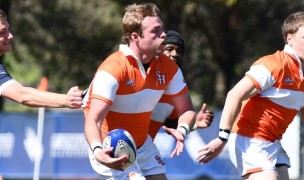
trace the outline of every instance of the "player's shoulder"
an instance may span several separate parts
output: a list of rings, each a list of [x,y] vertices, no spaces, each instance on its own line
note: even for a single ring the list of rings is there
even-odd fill
[[[126,58],[124,54],[122,53],[124,52],[119,51],[115,51],[117,52],[114,52],[107,57],[104,62],[113,63],[117,63],[123,59],[124,59]]]
[[[116,69],[123,65],[122,64],[121,62],[125,57],[123,53],[119,51],[117,51],[113,53],[108,56],[100,65],[98,69],[98,70],[105,69],[114,69],[112,68]]]
[[[268,55],[266,55],[258,59],[254,64],[254,65],[259,64],[261,64],[268,67],[277,68],[282,66],[283,68],[285,64],[290,61],[291,58],[286,52],[282,51],[276,51],[275,53]]]
[[[284,59],[289,57],[289,56],[286,52],[278,50],[278,51],[275,52],[275,53],[262,56],[263,57],[259,58],[259,60],[268,61],[268,62],[271,61],[276,61]]]

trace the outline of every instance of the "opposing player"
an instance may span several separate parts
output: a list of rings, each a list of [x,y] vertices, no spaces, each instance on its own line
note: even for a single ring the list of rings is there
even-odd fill
[[[282,33],[285,43],[284,51],[278,51],[273,54],[265,56],[257,60],[241,80],[229,91],[221,117],[219,137],[213,140],[208,144],[200,149],[198,155],[199,162],[206,163],[210,161],[218,155],[223,149],[229,138],[229,149],[230,157],[243,179],[266,180],[289,180],[288,167],[290,166],[289,157],[283,149],[280,140],[283,134],[296,115],[300,110],[303,116],[304,97],[303,74],[304,50],[304,12],[297,12],[288,16],[285,20],[282,27]]]
[[[4,66],[0,63],[0,94],[1,96],[12,100],[18,103],[32,107],[45,107],[68,108],[72,108],[72,109],[81,107],[82,101],[81,95],[82,91],[80,91],[78,87],[72,87],[67,94],[60,94],[48,92],[40,91],[34,88],[29,87],[25,87],[11,77]],[[9,30],[9,24],[7,20],[7,16],[5,12],[0,9],[0,55],[1,55],[12,50],[11,42],[13,38],[13,36]]]
[[[170,96],[163,95],[159,102],[156,106],[152,113],[150,125],[149,130],[149,135],[154,139],[161,126],[165,125],[164,130],[166,127],[173,128],[177,128],[178,121],[178,117],[170,100]],[[181,68],[183,63],[184,49],[184,38],[177,32],[172,30],[166,31],[166,37],[162,48],[162,52],[177,64]],[[212,111],[206,109],[206,104],[204,103],[201,109],[198,113],[196,120],[196,127],[204,128],[210,126],[213,120],[214,115]]]
[[[123,36],[128,45],[120,45],[119,51],[110,55],[99,67],[84,99],[86,100],[84,109],[86,114],[85,125],[85,132],[86,138],[92,150],[89,154],[92,167],[99,174],[101,179],[128,179],[128,173],[133,172],[145,176],[146,179],[153,180],[166,180],[165,167],[159,152],[148,133],[150,118],[153,109],[163,94],[172,95],[172,103],[179,117],[178,126],[181,128],[168,130],[177,138],[176,148],[173,153],[178,155],[182,152],[184,139],[183,131],[188,131],[194,125],[195,119],[195,113],[193,110],[191,99],[182,74],[177,65],[169,58],[158,51],[165,38],[166,34],[163,30],[163,24],[160,12],[157,6],[152,3],[145,3],[141,4],[132,4],[127,7],[123,20]],[[130,132],[134,139],[137,147],[137,165],[139,166],[134,165],[122,171],[123,165],[128,162],[128,156],[123,156],[116,158],[111,158],[109,155],[111,148],[101,149],[101,143],[107,133],[116,128],[124,129]]]

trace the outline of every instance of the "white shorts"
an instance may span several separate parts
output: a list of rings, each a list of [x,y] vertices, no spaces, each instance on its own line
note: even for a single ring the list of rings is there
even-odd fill
[[[148,136],[144,144],[138,149],[137,150],[137,156],[136,161],[137,163],[132,165],[123,171],[120,171],[109,168],[108,167],[103,165],[96,161],[90,148],[89,151],[89,157],[92,168],[98,173],[101,180],[129,180],[128,175],[131,172],[135,172],[144,176],[158,174],[164,174],[166,173],[165,164],[161,157],[160,152],[152,141],[151,137],[149,136]]]
[[[282,147],[280,140],[273,142],[257,139],[242,136],[231,132],[228,143],[230,158],[232,162],[238,170],[242,177],[247,174],[268,170],[276,170],[276,165],[280,165],[284,164],[290,167],[290,160],[288,156]]]

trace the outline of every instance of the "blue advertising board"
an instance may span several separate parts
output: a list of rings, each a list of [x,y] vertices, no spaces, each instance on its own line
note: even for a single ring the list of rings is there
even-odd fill
[[[84,134],[84,117],[82,111],[77,110],[65,112],[48,110],[45,113],[44,119],[42,141],[40,142],[37,136],[37,127],[38,117],[37,112],[31,113],[0,113],[0,174],[5,178],[25,178],[29,179],[33,178],[36,164],[35,158],[39,158],[39,175],[40,179],[46,178],[51,179],[98,179],[98,177],[91,167],[88,157],[88,146]],[[183,153],[170,159],[170,155],[175,146],[175,140],[169,135],[162,130],[159,131],[154,141],[159,149],[167,168],[167,176],[169,180],[190,180],[204,177],[214,179],[231,179],[236,180],[240,178],[235,168],[230,161],[227,146],[219,156],[212,161],[206,164],[199,164],[196,159],[197,150],[218,136],[218,130],[221,111],[216,111],[214,120],[211,126],[207,128],[194,131],[189,134],[186,139]],[[299,139],[297,139],[295,144],[289,145],[290,141],[282,143],[287,145],[285,149],[291,157],[292,167],[294,167],[290,173],[291,177],[298,177],[299,173],[299,146]],[[286,134],[286,139],[299,137],[299,118]]]
[[[43,130],[42,143],[39,142],[37,138],[37,113],[5,113],[0,115],[0,173],[3,177],[12,178],[32,178],[34,170],[35,156],[40,156],[40,171],[39,173],[41,178],[97,178],[96,174],[92,169],[90,165],[87,152],[88,150],[88,146],[83,132],[84,130],[83,126],[84,121],[82,112],[54,112],[50,111],[45,113]]]

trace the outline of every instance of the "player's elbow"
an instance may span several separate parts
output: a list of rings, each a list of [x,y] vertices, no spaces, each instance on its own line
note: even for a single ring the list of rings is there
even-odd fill
[[[23,105],[31,107],[35,107],[32,102],[30,98],[31,97],[29,97],[25,95],[26,96],[22,96],[19,100],[19,103]]]
[[[31,107],[36,107],[34,101],[33,101],[34,99],[31,94],[30,89],[29,89],[25,87],[23,88],[22,89],[19,94],[19,98],[18,98],[17,102],[23,105]]]

